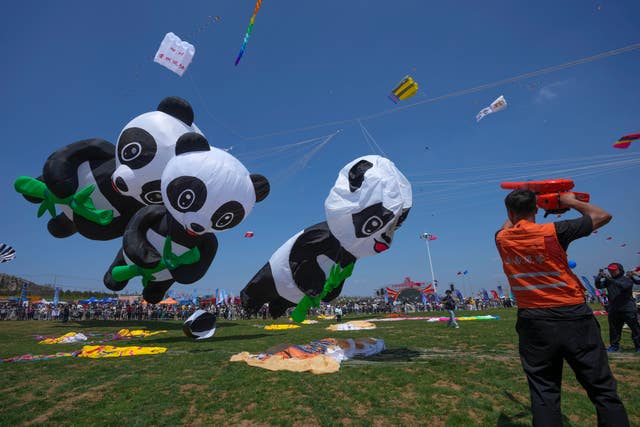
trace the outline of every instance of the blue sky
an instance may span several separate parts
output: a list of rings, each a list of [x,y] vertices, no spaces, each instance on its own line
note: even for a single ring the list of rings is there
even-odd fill
[[[640,205],[637,181],[640,159],[638,143],[623,151],[610,147],[621,134],[640,132],[640,48],[463,95],[427,102],[434,98],[640,43],[640,3],[634,0],[610,2],[582,0],[522,2],[333,1],[312,2],[264,0],[244,56],[237,67],[233,65],[255,4],[254,0],[180,2],[157,1],[117,2],[15,2],[5,7],[6,21],[0,29],[5,60],[0,83],[2,128],[5,133],[0,178],[0,241],[14,246],[18,254],[14,261],[0,265],[0,271],[72,289],[103,289],[101,278],[119,247],[121,241],[95,242],[76,236],[59,241],[46,232],[46,218],[36,218],[36,208],[13,191],[13,180],[20,175],[38,176],[47,157],[62,146],[81,139],[99,137],[114,142],[123,126],[133,117],[154,109],[164,96],[180,95],[193,105],[196,122],[214,146],[227,147],[252,171],[269,177],[273,192],[240,226],[219,235],[219,252],[206,276],[196,286],[201,296],[222,287],[236,294],[284,241],[301,229],[324,220],[323,203],[341,167],[360,155],[379,153],[365,140],[357,118],[383,151],[413,183],[414,207],[388,252],[359,261],[345,288],[344,295],[371,295],[376,288],[402,281],[405,276],[422,281],[430,278],[425,245],[417,236],[426,231],[438,236],[430,247],[436,277],[442,285],[454,282],[464,292],[506,284],[492,237],[505,218],[500,180],[574,178],[577,191],[590,192],[594,203],[612,212],[614,220],[598,233],[571,245],[568,258],[577,261],[576,273],[589,276],[613,260],[629,268],[640,264]],[[165,33],[172,31],[196,46],[195,59],[182,78],[151,61]],[[417,95],[396,107],[386,98],[390,89],[408,73],[421,85]],[[476,113],[502,94],[508,100],[508,108],[475,123]],[[343,130],[317,152],[311,151],[327,136]],[[285,146],[317,137],[316,141],[290,149]],[[141,283],[133,281],[125,291],[140,291]],[[191,286],[175,285],[175,291],[191,293]],[[256,233],[250,240],[242,237],[249,229]],[[463,281],[457,271],[468,270]],[[212,24],[209,16],[221,17]]]

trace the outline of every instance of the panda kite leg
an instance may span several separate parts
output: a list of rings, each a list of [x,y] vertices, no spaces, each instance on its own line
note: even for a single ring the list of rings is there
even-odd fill
[[[119,266],[126,266],[127,263],[123,255],[123,251],[124,250],[120,249],[117,254],[114,260],[108,269],[104,276],[103,281],[107,288],[113,291],[119,291],[125,288],[129,280],[120,282],[114,280],[111,273],[114,267]]]
[[[173,280],[167,280],[165,281],[150,281],[144,289],[143,292],[143,297],[145,301],[152,304],[156,304],[162,300],[165,294],[171,286],[175,281]]]
[[[265,303],[269,302],[271,308],[271,301],[277,300],[280,297],[277,291],[270,265],[268,262],[258,271],[241,292],[240,296],[243,307],[250,313],[255,314],[262,308]]]
[[[51,235],[57,238],[65,238],[70,236],[76,233],[77,229],[75,225],[64,213],[59,213],[56,217],[49,219],[47,226],[48,230]]]

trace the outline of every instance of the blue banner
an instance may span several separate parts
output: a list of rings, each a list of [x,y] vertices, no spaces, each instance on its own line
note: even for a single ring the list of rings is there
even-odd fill
[[[498,285],[497,287],[499,298],[504,298],[504,293],[501,285]]]
[[[464,299],[463,295],[460,290],[457,289],[455,290],[457,298],[459,299],[461,303],[465,300]]]
[[[59,301],[59,295],[60,289],[59,287],[55,287],[54,294],[53,302],[54,306],[55,307],[57,308]]]
[[[21,306],[24,300],[25,302],[27,299],[27,286],[28,286],[27,282],[23,282],[23,284],[20,298],[20,302]]]
[[[589,281],[585,276],[581,276],[581,278],[588,292],[591,296],[595,298],[596,296],[596,292],[595,290]]]
[[[482,297],[484,301],[489,300],[489,298],[488,293],[486,289],[483,288],[481,289],[482,293]]]
[[[194,305],[197,305],[197,290],[195,287],[193,290],[192,301]]]

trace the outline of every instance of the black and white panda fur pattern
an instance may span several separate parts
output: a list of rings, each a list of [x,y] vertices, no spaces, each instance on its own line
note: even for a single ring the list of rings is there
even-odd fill
[[[174,282],[186,284],[194,283],[205,275],[217,252],[218,242],[214,234],[236,226],[249,214],[255,203],[266,199],[270,189],[268,180],[261,175],[249,173],[241,163],[227,152],[209,146],[207,140],[200,134],[193,132],[180,137],[175,147],[175,157],[169,161],[162,175],[161,187],[164,204],[147,206],[136,213],[127,226],[123,239],[123,246],[104,277],[104,286],[115,291],[123,289],[128,281],[116,282],[110,273],[115,266],[135,264],[143,268],[154,268],[161,260],[166,237],[170,235],[173,254],[180,255],[197,246],[201,255],[199,261],[193,264],[183,265],[171,270],[166,269],[154,274],[155,280],[149,282],[142,293],[148,303],[158,303]]]
[[[389,248],[394,232],[406,218],[410,209],[410,187],[408,193],[409,204],[396,214],[383,206],[382,200],[372,200],[367,207],[341,213],[343,222],[350,223],[351,235],[344,241],[357,242],[353,247],[359,251],[356,255],[341,242],[332,231],[329,222],[321,222],[302,231],[292,237],[274,253],[270,259],[247,284],[241,292],[241,300],[244,308],[251,313],[256,313],[265,303],[269,303],[269,313],[274,318],[282,316],[288,308],[295,306],[304,296],[318,297],[323,290],[326,279],[332,266],[338,263],[342,268],[369,254],[359,249],[357,245],[371,247],[372,253],[379,253]],[[357,192],[366,190],[367,182],[367,172],[381,159],[389,163],[392,162],[378,156],[367,156],[356,160],[348,170],[348,191],[358,197]],[[340,295],[344,281],[323,299],[329,301]],[[373,222],[375,229],[368,229]],[[408,181],[402,176],[408,186]]]
[[[122,236],[128,222],[137,211],[149,203],[163,203],[160,197],[155,202],[152,198],[138,199],[124,195],[118,190],[112,177],[116,169],[116,146],[105,140],[94,138],[72,143],[51,154],[45,163],[42,174],[39,178],[53,194],[60,198],[65,198],[74,194],[88,185],[96,186],[90,197],[96,209],[113,211],[113,221],[107,225],[100,225],[75,214],[68,206],[58,206],[62,212],[48,221],[48,229],[51,235],[58,238],[65,238],[78,232],[85,237],[94,240],[109,240]],[[193,122],[193,111],[188,102],[178,97],[166,97],[158,106],[157,111],[143,115],[155,114],[155,127],[161,126],[162,122],[176,121],[182,123],[185,130],[179,133],[165,133],[164,138],[171,139],[169,151],[173,152],[173,146],[180,135],[190,130]],[[166,146],[167,142],[160,143],[153,140],[153,136],[141,139],[139,158],[144,160],[148,165],[158,153],[158,146]],[[126,146],[126,139],[143,134],[150,136],[150,132],[139,128],[134,130],[127,127],[121,132],[118,145]],[[151,189],[159,188],[159,179],[149,182],[137,184],[141,187]],[[30,202],[41,203],[40,199],[24,196]],[[158,178],[164,167],[159,167],[157,174]]]

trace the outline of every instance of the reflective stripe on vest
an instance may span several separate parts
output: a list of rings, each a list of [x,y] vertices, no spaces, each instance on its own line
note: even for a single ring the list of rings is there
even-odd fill
[[[584,303],[584,295],[582,283],[569,268],[566,253],[559,243],[553,223],[537,224],[526,220],[522,220],[510,228],[501,230],[496,236],[496,243],[503,262],[503,268],[506,275],[519,308],[547,308],[574,305]]]
[[[510,289],[520,291],[530,291],[538,289],[549,288],[555,288],[567,286],[567,284],[563,282],[557,282],[559,283],[545,284],[539,284],[523,286],[514,286]]]

